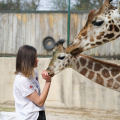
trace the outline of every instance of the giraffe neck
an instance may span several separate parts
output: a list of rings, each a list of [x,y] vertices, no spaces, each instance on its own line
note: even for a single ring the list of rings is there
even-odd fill
[[[91,57],[80,54],[80,55],[76,57],[72,57],[71,62],[71,66],[69,66],[84,76],[98,84],[103,85],[101,86],[107,87],[111,89],[113,89],[119,92],[120,92],[120,66],[115,64],[102,61],[96,59]]]

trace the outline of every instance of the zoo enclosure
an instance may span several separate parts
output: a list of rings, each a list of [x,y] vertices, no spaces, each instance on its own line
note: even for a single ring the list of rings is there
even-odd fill
[[[39,57],[48,57],[52,55],[52,51],[47,51],[43,46],[43,39],[48,36],[49,36],[53,37],[56,42],[60,39],[64,39],[67,41],[64,46],[67,47],[77,35],[84,25],[85,25],[89,11],[74,11],[70,10],[70,0],[68,2],[68,10],[66,11],[17,11],[10,11],[4,10],[6,11],[0,11],[0,44],[0,55],[3,56],[15,56],[19,47],[25,44],[31,45],[33,46],[37,49]],[[119,38],[116,40],[108,43],[99,47],[84,52],[84,54],[94,56],[96,57],[111,58],[119,59],[120,53],[120,43]],[[111,3],[113,4],[117,6],[116,3]]]

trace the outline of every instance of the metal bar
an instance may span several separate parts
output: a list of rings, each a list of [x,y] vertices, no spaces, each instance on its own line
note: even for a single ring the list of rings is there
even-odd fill
[[[0,10],[0,13],[68,13],[68,11],[25,11],[17,10],[19,11],[9,10]],[[81,10],[79,11],[69,11],[69,13],[89,13],[91,11]]]
[[[53,56],[51,55],[39,55],[36,57],[41,58],[49,58]],[[16,57],[16,55],[2,55],[1,53],[0,57]]]
[[[67,30],[67,47],[69,45],[69,41],[70,33],[70,0],[68,0],[68,23],[67,27],[68,25]]]
[[[90,56],[96,58],[101,59],[105,58],[106,59],[115,59],[120,60],[120,56]],[[16,57],[16,55],[14,54],[9,54],[3,55],[5,54],[0,54],[0,57]],[[53,56],[51,55],[39,55],[36,57],[41,58],[49,58]]]
[[[68,13],[68,11],[25,11],[17,10],[19,11],[9,10],[0,10],[0,13]]]

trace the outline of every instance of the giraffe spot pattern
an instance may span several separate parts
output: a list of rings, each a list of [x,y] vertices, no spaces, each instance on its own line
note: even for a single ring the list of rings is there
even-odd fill
[[[116,38],[120,37],[120,36],[119,34]]]
[[[67,60],[68,63],[71,61]]]
[[[101,40],[101,36],[100,36],[95,37],[99,40],[100,38]]]
[[[111,73],[113,77],[117,75],[118,73],[119,75],[119,69],[114,69],[114,67],[111,71]]]
[[[113,33],[105,35],[105,37],[109,39],[114,37],[114,34]]]
[[[120,88],[120,85],[117,83],[115,83],[113,87],[113,89],[117,89]]]
[[[78,61],[77,60],[77,64],[75,65],[77,65],[77,69],[81,68],[80,67],[80,65]]]
[[[89,37],[85,36],[84,39],[87,39]]]
[[[103,42],[108,42],[108,40],[104,39],[103,38]]]
[[[82,66],[85,66],[86,62],[87,62],[85,58],[80,58],[80,62]]]
[[[80,73],[84,76],[85,76],[88,70],[85,68],[83,68]]]
[[[67,67],[67,64],[64,66]]]
[[[87,32],[86,30],[85,32],[84,32],[80,35],[85,36],[86,36]]]
[[[111,79],[108,80],[107,87],[112,87],[114,81],[112,77]]]
[[[100,34],[102,37],[105,33],[106,32],[100,32]]]
[[[113,25],[109,25],[109,26],[108,30],[111,31],[113,30]]]
[[[74,64],[76,62],[75,58],[74,60],[73,58]]]
[[[91,42],[95,41],[94,40],[93,35],[90,39]]]
[[[102,77],[101,78],[100,74],[97,73],[96,82],[97,83],[103,86],[104,85],[104,81]]]
[[[119,83],[120,81],[120,77],[119,75],[116,79]]]
[[[113,23],[114,23],[113,19],[112,22]]]
[[[90,79],[92,79],[94,76],[94,72],[90,71],[88,77]]]
[[[88,46],[90,44],[88,43],[85,45]]]
[[[91,61],[89,61],[87,67],[90,69],[92,69],[93,65],[93,62]]]
[[[91,46],[95,46],[95,44],[91,44]]]
[[[101,45],[103,43],[101,42],[96,42],[97,45]]]
[[[102,65],[97,63],[96,63],[94,67],[94,68],[95,71],[99,71],[102,67]]]
[[[110,77],[109,71],[106,69],[105,68],[102,72],[102,75],[106,78]]]
[[[119,32],[119,28],[115,25],[114,24],[115,31],[118,32]]]

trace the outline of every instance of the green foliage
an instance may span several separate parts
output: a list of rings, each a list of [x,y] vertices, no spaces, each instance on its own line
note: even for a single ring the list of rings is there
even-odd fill
[[[101,7],[102,5],[104,0],[76,0],[76,1],[72,8],[74,10],[88,10],[97,9]]]
[[[88,10],[97,9],[101,7],[103,3],[104,0],[71,0],[69,1],[71,1],[71,10]],[[51,0],[51,3],[53,3],[52,9],[57,10],[67,10],[68,8],[68,2],[69,0],[57,0]]]
[[[33,0],[30,2],[31,1],[27,2],[29,1],[14,0],[7,0],[7,2],[1,1],[0,2],[0,10],[37,10],[38,5],[39,7],[40,0]]]
[[[67,10],[68,9],[68,5],[66,4],[68,4],[68,0],[52,0],[51,2],[53,3],[53,7],[52,8],[56,10]]]

